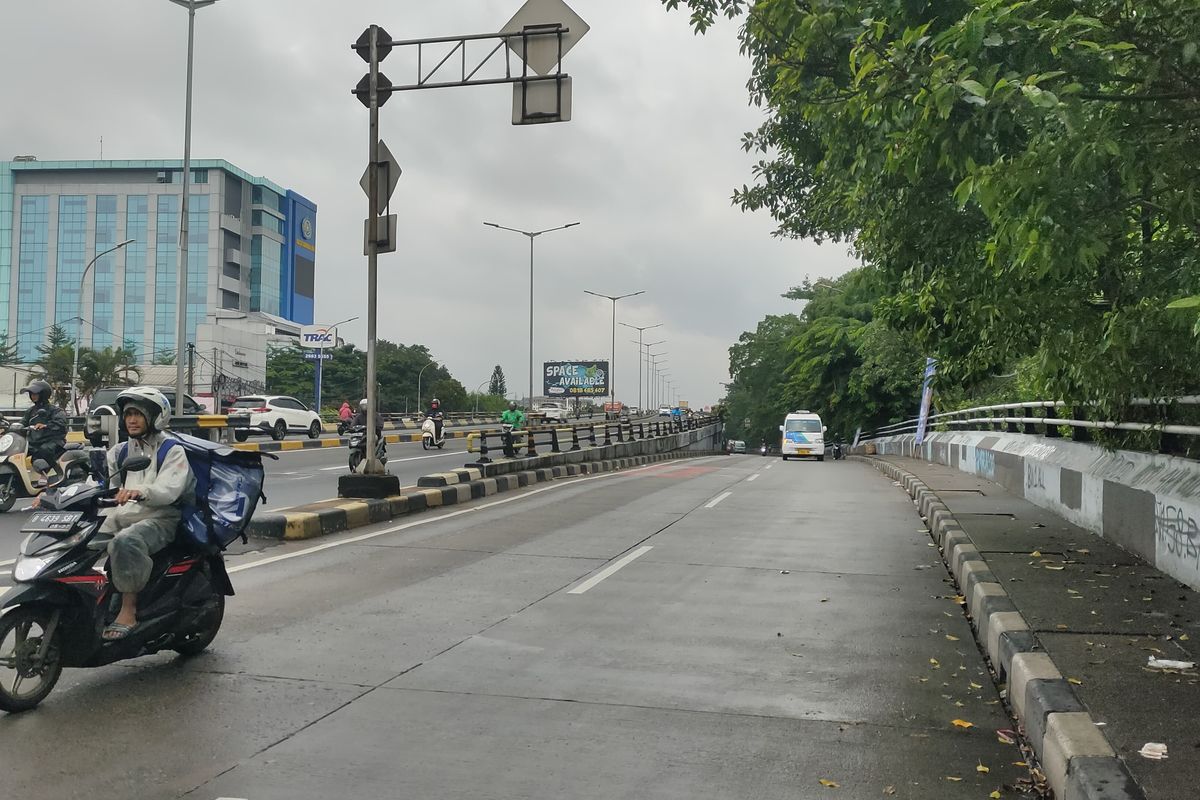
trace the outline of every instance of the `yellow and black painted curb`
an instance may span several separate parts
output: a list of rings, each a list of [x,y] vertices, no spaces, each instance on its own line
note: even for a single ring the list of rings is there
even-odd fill
[[[348,437],[340,437],[335,439],[313,439],[271,442],[248,442],[231,444],[231,448],[253,452],[271,452],[348,447]],[[420,433],[385,434],[385,440],[388,444],[420,442],[422,437]],[[450,439],[466,438],[470,433],[478,434],[478,431],[459,431],[445,431],[445,438]]]
[[[717,451],[680,451],[538,468],[485,478],[479,469],[467,468],[421,477],[416,487],[408,487],[396,496],[380,499],[360,499],[342,498],[325,501],[279,513],[256,515],[248,527],[248,534],[255,537],[288,540],[309,539],[363,526],[390,521],[396,517],[432,508],[465,503],[501,492],[515,490],[537,483],[570,477],[616,471],[663,461],[724,454]]]

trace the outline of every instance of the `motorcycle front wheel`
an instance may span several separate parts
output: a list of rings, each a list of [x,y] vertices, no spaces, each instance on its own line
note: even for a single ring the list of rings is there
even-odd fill
[[[16,483],[18,477],[15,472],[11,471],[11,467],[6,469],[0,473],[0,513],[9,511],[13,506],[17,498]]]
[[[349,468],[352,474],[353,473],[357,472],[357,468],[362,462],[364,458],[363,454],[359,451],[355,451],[350,454],[349,461]]]
[[[56,629],[46,651],[44,659],[40,657],[43,642],[53,612],[48,607],[17,607],[0,619],[0,710],[15,713],[33,709],[50,693],[61,675],[61,634]]]

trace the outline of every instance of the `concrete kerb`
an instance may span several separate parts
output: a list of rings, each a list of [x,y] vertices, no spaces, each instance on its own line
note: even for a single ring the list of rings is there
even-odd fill
[[[716,451],[674,451],[665,453],[525,470],[484,478],[476,468],[421,477],[416,487],[408,487],[397,496],[378,500],[335,499],[278,513],[261,514],[252,520],[247,530],[248,535],[260,538],[291,540],[309,539],[353,528],[389,521],[397,517],[441,506],[465,504],[470,501],[556,479],[606,472],[663,461],[721,454]]]
[[[869,463],[904,488],[911,497],[942,553],[944,562],[962,594],[980,646],[990,659],[998,681],[1008,681],[1008,700],[1046,774],[1048,782],[1059,800],[1145,800],[1145,795],[1050,658],[987,565],[986,560],[940,498],[913,474],[879,458],[851,455],[855,459]]]

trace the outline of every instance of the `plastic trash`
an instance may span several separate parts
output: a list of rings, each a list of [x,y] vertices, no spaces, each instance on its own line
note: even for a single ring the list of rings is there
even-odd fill
[[[1155,743],[1151,742],[1146,744],[1138,751],[1140,755],[1148,759],[1155,760],[1160,760],[1168,758],[1167,745],[1162,743]]]
[[[1196,668],[1196,662],[1175,660],[1160,659],[1150,655],[1148,658],[1148,668],[1155,669],[1186,670],[1191,670]]]

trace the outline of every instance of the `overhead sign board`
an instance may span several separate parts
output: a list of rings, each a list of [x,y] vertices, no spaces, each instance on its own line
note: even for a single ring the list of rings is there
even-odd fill
[[[572,362],[545,362],[543,370],[543,395],[547,397],[569,397],[602,396],[609,394],[609,363],[605,361],[576,361]]]
[[[336,347],[337,339],[337,328],[319,325],[306,325],[301,328],[300,339],[301,346],[307,348],[322,349]]]
[[[518,58],[522,58],[532,71],[543,76],[557,71],[560,55],[564,55],[590,30],[590,26],[585,22],[562,0],[528,0],[499,32],[503,34],[519,34],[527,30],[531,31],[529,36],[511,36],[507,41],[509,47]],[[539,27],[555,25],[560,25],[568,31],[561,36],[561,52],[558,34],[552,33],[534,33]]]

